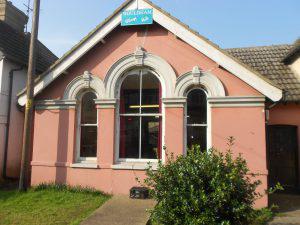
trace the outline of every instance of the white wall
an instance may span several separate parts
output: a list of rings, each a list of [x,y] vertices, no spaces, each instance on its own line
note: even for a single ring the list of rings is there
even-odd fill
[[[5,59],[0,62],[0,177],[2,176],[2,172],[4,159],[4,155],[5,141],[7,125],[8,104],[9,86],[9,73],[12,69],[16,69],[20,68],[20,66]],[[11,111],[10,126],[14,128],[16,123],[20,126],[23,121],[23,114],[17,109],[16,102],[16,95],[25,87],[26,75],[26,69],[21,71],[15,72],[14,73],[13,90],[12,94]],[[11,148],[15,152],[19,150],[22,139],[22,129],[16,129],[18,130],[13,129],[13,133],[10,131],[11,137],[9,137],[13,140]],[[19,166],[17,162],[15,162],[14,165]]]
[[[290,66],[291,70],[296,74],[297,74],[299,79],[300,79],[300,56],[298,59],[293,62]]]
[[[15,178],[19,177],[19,172],[21,157],[22,141],[23,133],[24,113],[20,111],[17,107],[17,94],[25,87],[27,78],[27,67],[21,71],[18,71],[14,73],[13,89],[12,93],[11,110],[10,124],[9,137],[8,149],[7,164],[7,176]]]

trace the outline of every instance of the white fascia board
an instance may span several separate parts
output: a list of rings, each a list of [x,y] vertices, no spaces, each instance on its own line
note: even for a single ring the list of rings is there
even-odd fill
[[[98,43],[102,41],[107,35],[121,23],[121,17],[119,13],[112,18],[95,33],[90,37],[88,41],[87,41],[79,47],[60,63],[56,67],[43,77],[43,79],[38,82],[35,86],[34,91],[34,96],[41,92],[41,91],[60,75],[72,65],[86,53]],[[18,99],[19,105],[24,106],[26,103],[26,94],[22,94]],[[127,5],[126,10],[136,9],[136,1],[134,1]]]
[[[142,0],[136,0],[130,3],[124,10],[136,9],[137,1],[139,1],[139,8],[153,8],[153,19],[162,26],[211,59],[251,86],[269,98],[274,101],[279,101],[282,97],[282,90],[273,86],[266,81],[259,77],[254,73],[238,63],[230,57],[223,53],[212,45],[203,40],[170,17],[159,11],[158,9],[154,8],[148,3]],[[34,96],[40,92],[81,57],[99,42],[116,27],[121,23],[121,18],[120,13],[112,18],[95,33],[90,37],[88,41],[73,52],[46,75],[35,85],[34,92]],[[24,106],[26,102],[26,95],[24,94],[19,97],[18,102],[21,106]]]
[[[243,66],[204,40],[200,38],[192,32],[188,30],[183,26],[168,16],[158,10],[154,8],[153,10],[154,14],[154,20],[171,32],[202,53],[220,65],[251,86],[269,98],[274,101],[279,101],[282,97],[282,92],[279,88],[275,87],[263,79],[259,77],[254,73]],[[141,0],[139,5],[143,8],[148,8],[153,7],[149,4]]]

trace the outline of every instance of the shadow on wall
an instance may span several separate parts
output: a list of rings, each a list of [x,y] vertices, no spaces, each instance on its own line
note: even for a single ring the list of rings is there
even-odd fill
[[[59,117],[58,122],[59,120],[57,135],[58,133],[57,146],[57,156],[56,161],[57,165],[56,168],[55,183],[66,183],[67,179],[67,169],[66,164],[68,161],[68,150],[69,130],[69,110],[59,110]]]

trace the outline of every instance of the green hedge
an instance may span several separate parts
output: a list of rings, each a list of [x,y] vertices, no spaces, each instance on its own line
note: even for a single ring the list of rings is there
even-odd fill
[[[158,203],[152,212],[151,220],[156,224],[173,225],[190,225],[194,224],[213,225],[215,224],[226,225],[232,224],[237,225],[252,224],[261,214],[253,209],[253,205],[256,199],[262,196],[255,191],[257,187],[261,182],[255,179],[255,175],[250,173],[245,160],[240,156],[234,158],[230,149],[224,153],[214,150],[202,152],[197,145],[185,156],[180,156],[176,158],[171,154],[167,156],[167,161],[165,164],[159,163],[157,170],[153,170],[151,166],[147,171],[147,177],[145,181],[146,186],[150,188],[152,195]],[[233,140],[230,140],[229,146],[231,147]]]

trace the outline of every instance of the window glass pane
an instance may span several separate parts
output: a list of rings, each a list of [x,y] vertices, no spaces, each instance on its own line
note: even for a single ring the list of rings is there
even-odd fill
[[[94,99],[96,99],[96,95],[92,92],[88,92],[83,95],[81,104],[81,124],[97,124],[97,108],[96,110]]]
[[[206,144],[207,136],[207,127],[195,126],[188,126],[187,129],[187,146],[190,150],[193,145],[200,145],[200,149],[203,151],[207,149],[207,142]]]
[[[159,113],[160,111],[159,107],[160,101],[160,90],[161,90],[160,86],[160,82],[156,76],[150,73],[146,73],[142,75],[142,113]]]
[[[121,116],[120,121],[120,151],[120,158],[139,158],[139,117],[125,117]]]
[[[97,151],[97,126],[83,126],[85,127],[81,127],[81,144],[80,153],[80,157],[96,157]]]
[[[126,77],[122,84],[121,91],[121,98],[120,113],[124,114],[125,113],[139,113],[140,103],[140,78],[139,74],[135,74],[137,75],[130,75]]]
[[[161,125],[160,118],[152,117],[142,117],[142,141],[141,148],[142,158],[145,159],[156,159],[160,157],[160,153],[161,139],[160,140],[161,134],[160,136]]]
[[[190,91],[188,95],[187,102],[187,123],[190,124],[206,124],[207,122],[207,99],[206,95],[204,91],[200,89],[195,89],[191,91]]]

